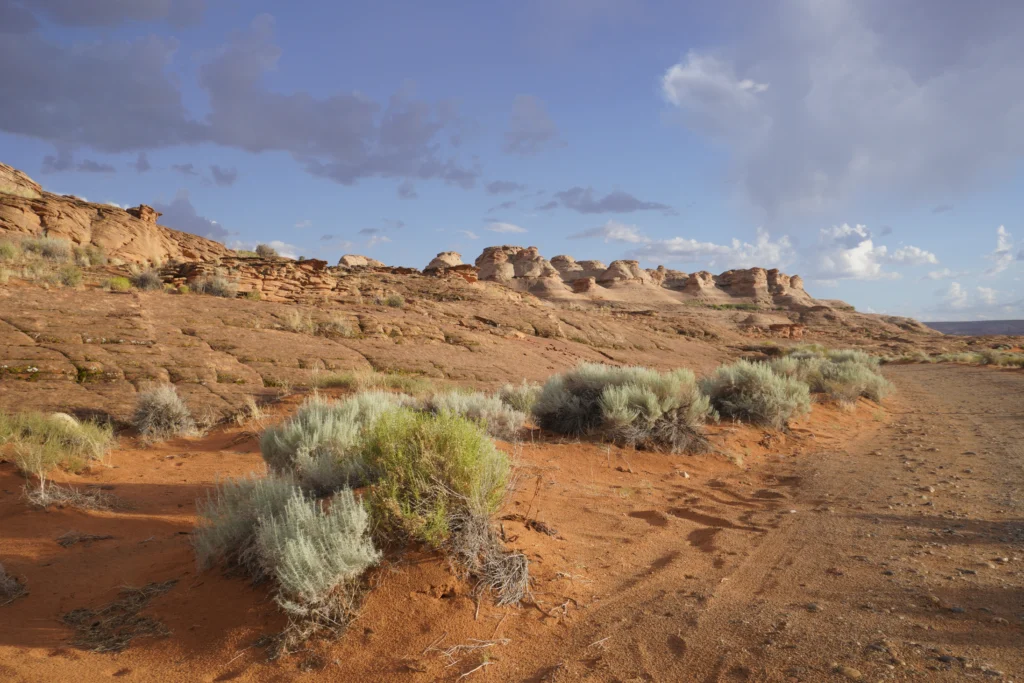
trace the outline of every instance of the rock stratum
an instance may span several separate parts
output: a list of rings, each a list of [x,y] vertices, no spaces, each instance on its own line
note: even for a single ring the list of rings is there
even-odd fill
[[[110,257],[132,263],[162,263],[170,260],[203,261],[234,255],[233,251],[218,242],[189,233],[175,230],[158,224],[160,213],[145,205],[128,209],[85,201],[76,197],[47,192],[21,171],[0,163],[0,232],[17,237],[38,237],[45,236],[65,239],[78,246],[90,245],[102,248]]]

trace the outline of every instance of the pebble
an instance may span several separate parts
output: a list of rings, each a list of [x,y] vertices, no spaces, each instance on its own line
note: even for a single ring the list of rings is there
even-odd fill
[[[855,668],[847,666],[840,666],[836,671],[848,679],[856,681],[864,680],[864,674],[859,670]]]

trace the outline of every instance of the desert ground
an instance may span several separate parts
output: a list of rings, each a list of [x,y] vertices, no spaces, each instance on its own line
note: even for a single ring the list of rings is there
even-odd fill
[[[587,443],[560,443],[536,434],[516,449],[521,477],[503,511],[506,539],[529,555],[535,581],[532,604],[505,608],[476,603],[440,558],[414,552],[387,560],[373,575],[374,587],[359,617],[342,638],[269,663],[258,641],[283,623],[265,590],[215,570],[197,574],[188,536],[196,522],[194,502],[219,478],[258,470],[262,465],[255,440],[242,429],[217,429],[202,439],[172,441],[146,448],[125,437],[103,471],[71,480],[110,491],[131,504],[130,511],[94,513],[66,509],[32,510],[21,499],[22,480],[10,465],[0,466],[2,551],[12,572],[30,578],[30,595],[4,607],[0,630],[0,672],[11,681],[65,680],[72,666],[77,680],[412,680],[455,680],[487,661],[473,676],[493,680],[750,681],[901,680],[1017,680],[1024,672],[1024,531],[1022,521],[1024,373],[1017,371],[936,364],[887,367],[899,393],[882,409],[863,401],[853,412],[820,407],[783,437],[749,427],[722,425],[712,437],[721,448],[745,455],[741,464],[719,456],[676,456]],[[139,639],[120,654],[93,654],[75,646],[62,614],[114,601],[121,587],[176,582],[146,605],[144,613],[165,625],[169,636]],[[64,548],[55,541],[70,531],[103,538]],[[522,519],[544,522],[544,533],[523,526]]]
[[[1024,339],[1008,335],[947,336],[908,318],[860,313],[847,303],[811,297],[798,276],[757,268],[714,274],[640,268],[636,261],[601,263],[510,245],[487,247],[472,264],[444,251],[421,271],[347,254],[338,265],[239,251],[156,224],[160,214],[145,206],[127,210],[45,192],[18,170],[0,166],[0,681],[336,681],[1021,681],[1024,672]],[[339,570],[330,589],[310,600],[287,593],[282,578],[240,552],[200,564],[197,552],[231,481],[289,485],[321,524],[347,494],[363,517],[360,542],[375,543],[359,571]],[[474,440],[475,456],[509,467],[476,502],[479,480],[437,479],[456,458],[436,460],[385,497],[402,468],[383,456],[417,452],[437,424]],[[282,463],[267,435],[281,434],[319,405],[332,415],[363,399],[377,401],[395,423],[348,412],[352,434]],[[79,435],[88,422],[112,440],[89,458],[55,457],[53,434]],[[157,391],[169,392],[189,428],[156,435],[142,406]],[[528,582],[506,604],[481,567],[496,557],[528,570]],[[299,638],[294,606],[348,604],[354,607],[310,636]],[[469,511],[483,524],[479,567],[454,550]],[[400,507],[423,475],[426,506],[443,494],[454,506],[427,518],[421,506]],[[391,433],[377,424],[424,429],[389,452]],[[504,385],[531,394],[532,407],[515,407]],[[551,417],[577,399],[574,423]],[[396,517],[413,525],[390,537],[383,531]],[[471,405],[489,406],[495,419],[471,417]],[[606,385],[570,384],[588,373]],[[269,529],[285,512],[258,518]]]

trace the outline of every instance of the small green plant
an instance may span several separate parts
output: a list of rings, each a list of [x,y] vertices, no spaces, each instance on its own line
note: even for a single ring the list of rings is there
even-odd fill
[[[398,294],[392,294],[385,298],[384,302],[386,306],[393,308],[403,308],[406,304],[404,297]]]
[[[721,414],[738,420],[781,429],[786,427],[791,418],[810,412],[810,394],[808,385],[795,378],[779,375],[766,363],[741,360],[732,364],[720,366],[712,375],[701,382],[701,388],[710,398],[712,404]]]
[[[72,265],[67,265],[60,268],[58,272],[58,277],[62,285],[73,288],[80,286],[83,280],[83,275],[82,271],[78,266]]]
[[[191,294],[191,290],[189,286],[185,284],[182,284],[177,287],[177,293],[183,295]]]
[[[144,391],[138,395],[133,420],[133,424],[144,439],[159,440],[175,437],[195,435],[198,431],[196,423],[187,406],[179,396],[173,385],[165,384]]]
[[[0,241],[0,261],[7,262],[12,262],[18,259],[21,255],[21,249],[17,243],[8,240]]]
[[[277,258],[279,255],[276,249],[266,244],[260,244],[255,247],[255,252],[258,257],[265,259],[270,259]]]
[[[126,292],[131,290],[132,286],[131,281],[126,277],[116,276],[107,280],[104,284],[104,288],[112,292]]]
[[[155,291],[163,288],[163,281],[158,271],[150,269],[151,270],[145,270],[131,276],[131,284],[138,289],[145,291]]]
[[[253,289],[245,293],[244,298],[251,301],[259,301],[262,299],[262,295],[259,290]]]

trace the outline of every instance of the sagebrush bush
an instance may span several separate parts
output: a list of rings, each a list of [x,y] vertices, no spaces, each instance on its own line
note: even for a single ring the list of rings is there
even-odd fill
[[[533,414],[542,428],[570,436],[596,435],[634,445],[678,451],[702,447],[706,444],[699,430],[711,413],[709,400],[699,392],[693,373],[685,369],[664,373],[641,367],[619,367],[584,362],[572,370],[552,377],[544,384],[533,406]]]
[[[781,429],[794,417],[807,413],[810,409],[810,397],[808,385],[795,378],[779,375],[766,363],[741,360],[732,364],[720,366],[711,376],[703,380],[700,385],[720,414],[739,420]]]
[[[517,385],[509,383],[504,384],[499,390],[497,395],[500,400],[507,405],[512,408],[523,413],[530,414],[541,390],[541,385],[534,383],[528,383],[525,379],[521,384]]]
[[[406,302],[404,298],[400,295],[396,294],[392,294],[385,298],[384,302],[386,306],[394,308],[403,308]]]
[[[62,467],[74,471],[80,469],[91,460],[103,460],[115,441],[111,425],[86,421],[80,422],[71,416],[63,413],[48,414],[35,412],[13,414],[0,413],[0,444],[12,444],[16,464],[23,473],[36,475],[42,479],[55,467]]]
[[[110,291],[119,292],[123,292],[131,290],[132,286],[131,282],[128,278],[120,276],[109,278],[104,284],[105,288]]]
[[[63,262],[70,260],[73,254],[71,243],[67,239],[44,237],[23,240],[21,246],[23,251],[36,254],[44,258],[52,261]]]
[[[178,436],[189,436],[197,433],[197,425],[185,402],[181,399],[173,385],[166,384],[141,392],[137,400],[132,423],[145,439],[165,439]]]
[[[77,246],[73,248],[74,257],[76,264],[82,267],[90,267],[106,265],[108,261],[104,248],[89,244],[84,246]]]
[[[466,392],[453,391],[434,394],[422,400],[421,409],[434,413],[449,413],[464,417],[480,425],[493,437],[508,441],[516,440],[526,418],[526,413],[506,405],[500,398],[479,392]]]
[[[381,415],[409,399],[401,395],[384,392],[362,392],[343,401],[332,401],[316,396],[305,401],[295,414],[283,423],[267,428],[262,435],[260,444],[262,457],[272,471],[293,475],[305,488],[322,493],[332,491],[346,485],[359,486],[369,478],[370,474],[357,447],[363,432],[374,425]]]
[[[882,376],[879,367],[880,359],[860,351],[842,350],[821,354],[795,353],[782,358],[774,359],[768,363],[775,373],[806,383],[812,393],[822,395],[843,405],[852,405],[861,396],[880,403],[893,389],[892,384]]]
[[[465,510],[489,517],[498,509],[505,494],[510,468],[508,456],[496,448],[492,440],[472,421],[450,413],[430,414],[403,408],[386,412],[367,432],[363,440],[362,454],[375,479],[371,487],[370,500],[378,530],[385,538],[396,540],[409,539],[422,541],[439,548],[450,536],[452,515]]]
[[[255,253],[259,258],[270,259],[275,258],[279,255],[276,249],[269,245],[265,244],[258,244],[255,249]]]
[[[226,298],[235,298],[238,291],[238,284],[221,275],[213,275],[196,279],[191,286],[192,291],[198,294],[202,294]]]
[[[163,287],[163,281],[158,271],[151,269],[139,272],[131,277],[131,284],[138,289],[148,291],[161,290]]]
[[[78,266],[72,265],[67,265],[60,268],[58,272],[58,277],[61,284],[67,287],[78,287],[83,282],[83,275],[82,271]]]

